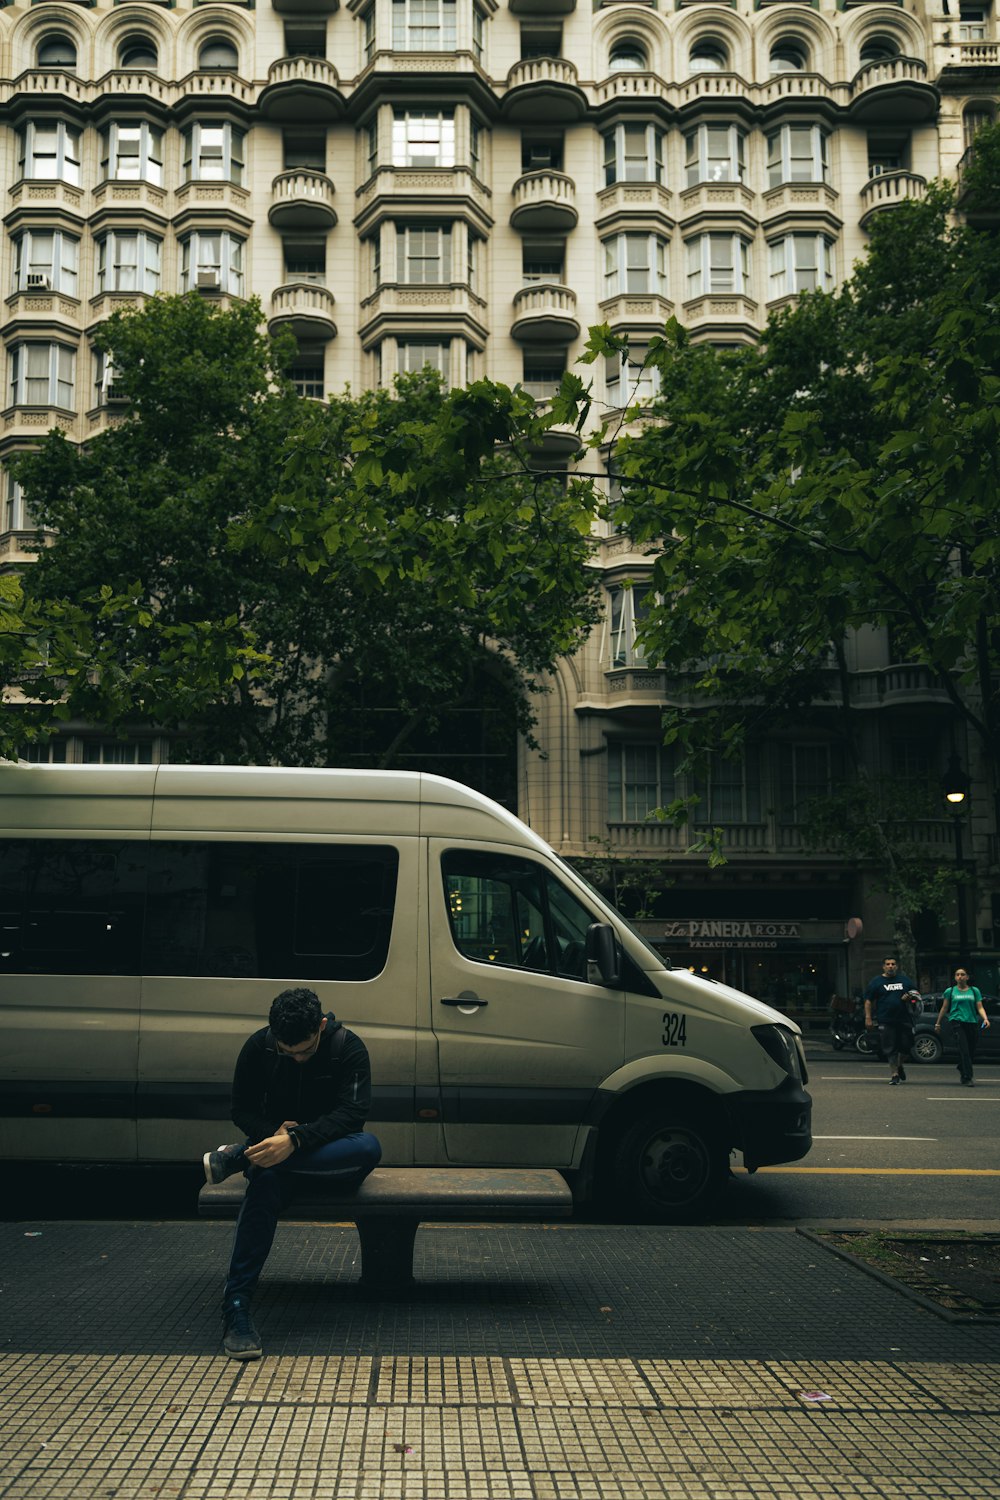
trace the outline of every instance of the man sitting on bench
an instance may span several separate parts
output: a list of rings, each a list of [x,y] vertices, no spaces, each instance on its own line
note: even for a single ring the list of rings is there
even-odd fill
[[[268,1025],[255,1032],[243,1045],[236,1063],[232,1095],[232,1119],[247,1138],[244,1143],[223,1145],[203,1156],[207,1182],[213,1185],[242,1170],[249,1181],[237,1223],[230,1265],[223,1296],[223,1346],[229,1357],[244,1360],[262,1357],[261,1340],[250,1314],[251,1299],[272,1244],[279,1214],[294,1194],[296,1176],[326,1179],[339,1191],[356,1187],[378,1163],[382,1150],[376,1137],[363,1129],[371,1099],[370,1057],[362,1040],[323,1010],[316,993],[304,987],[282,991],[271,1004]]]

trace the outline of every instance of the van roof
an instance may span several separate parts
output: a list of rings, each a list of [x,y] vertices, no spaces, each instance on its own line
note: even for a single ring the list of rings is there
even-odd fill
[[[276,833],[284,827],[290,836],[331,832],[332,804],[351,805],[350,831],[363,832],[369,822],[402,834],[490,839],[550,852],[547,844],[521,819],[485,795],[447,778],[420,772],[345,769],[162,764],[146,766],[53,765],[5,762],[0,763],[0,827],[7,830],[97,831],[153,828],[157,832],[195,833],[201,829],[218,835],[221,831]],[[283,804],[288,815],[295,805],[300,815],[284,819],[276,804]],[[234,803],[244,804],[233,819]]]

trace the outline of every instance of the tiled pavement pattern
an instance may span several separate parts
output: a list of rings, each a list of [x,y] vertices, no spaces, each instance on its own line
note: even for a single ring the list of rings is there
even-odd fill
[[[224,1224],[49,1223],[0,1225],[0,1496],[13,1500],[481,1500],[931,1500],[1000,1497],[1000,1326],[948,1323],[789,1230],[631,1228],[590,1226],[425,1228],[417,1238],[418,1289],[394,1301],[366,1300],[355,1283],[358,1249],[352,1228],[283,1223],[256,1306],[267,1354],[261,1363],[239,1366],[218,1354],[218,1294],[231,1232]]]

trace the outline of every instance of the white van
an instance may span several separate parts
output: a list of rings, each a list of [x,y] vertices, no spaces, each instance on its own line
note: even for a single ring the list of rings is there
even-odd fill
[[[799,1030],[787,1018],[742,994],[665,964],[606,902],[523,823],[489,799],[449,780],[414,773],[182,766],[110,768],[0,764],[0,1149],[5,1160],[190,1162],[234,1132],[228,1117],[232,1069],[241,1044],[265,1019],[272,997],[287,985],[307,984],[370,1048],[374,1080],[372,1120],[387,1163],[557,1166],[571,1177],[580,1199],[604,1190],[631,1214],[665,1221],[685,1217],[708,1201],[738,1149],[748,1167],[799,1159],[809,1150],[811,1106]]]

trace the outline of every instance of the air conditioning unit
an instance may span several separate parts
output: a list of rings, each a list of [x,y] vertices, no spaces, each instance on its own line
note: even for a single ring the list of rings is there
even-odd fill
[[[219,271],[198,271],[196,278],[196,283],[197,289],[203,291],[220,290],[221,284],[221,277]]]
[[[51,276],[43,273],[27,273],[26,278],[26,288],[29,290],[51,290],[52,286]]]

